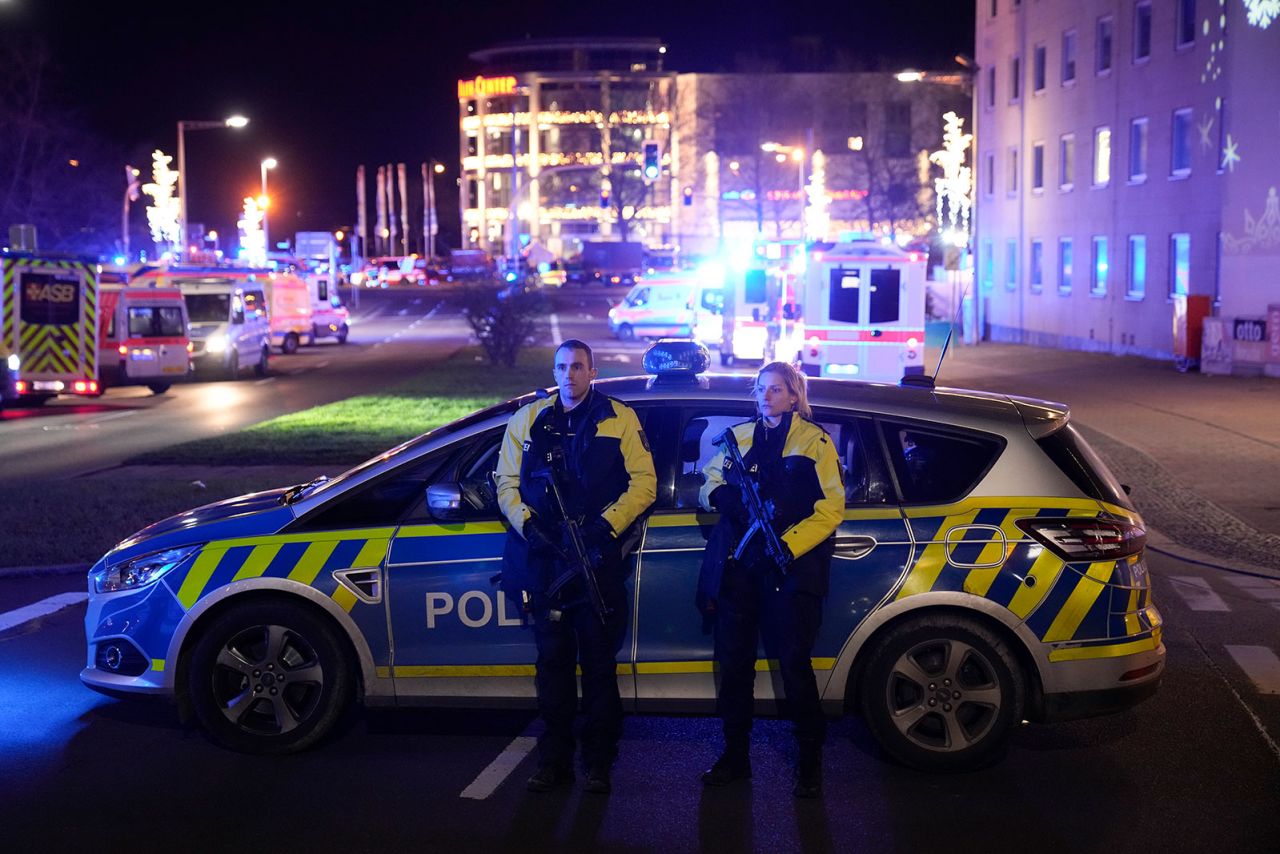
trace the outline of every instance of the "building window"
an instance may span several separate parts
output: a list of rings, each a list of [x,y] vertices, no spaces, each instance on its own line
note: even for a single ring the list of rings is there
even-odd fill
[[[1066,85],[1074,82],[1076,78],[1076,60],[1077,34],[1075,30],[1068,30],[1063,33],[1062,40],[1062,84]]]
[[[992,153],[987,153],[985,160],[985,194],[987,198],[994,198],[994,193],[995,155]]]
[[[996,17],[998,10],[998,0],[990,0],[990,17]]]
[[[1008,149],[1008,157],[1007,192],[1010,196],[1017,194],[1019,188],[1018,183],[1019,171],[1018,152],[1018,148],[1015,146]]]
[[[1093,267],[1091,283],[1091,294],[1098,296],[1105,295],[1107,291],[1107,280],[1109,264],[1108,253],[1108,239],[1104,236],[1094,236],[1092,240],[1093,258]]]
[[[1033,53],[1033,92],[1038,93],[1042,93],[1046,87],[1046,65],[1047,61],[1046,46],[1042,43],[1034,46]]]
[[[1017,285],[1017,241],[1011,239],[1007,241],[1006,260],[1006,287],[1010,290],[1016,289]]]
[[[993,241],[989,239],[985,239],[982,243],[982,278],[981,280],[983,289],[989,290],[993,287],[994,281],[994,258]]]
[[[889,157],[902,158],[911,157],[911,103],[907,101],[891,101],[885,104],[884,154]]]
[[[1103,187],[1109,185],[1111,174],[1111,132],[1109,127],[1100,127],[1095,129],[1094,140],[1093,183],[1094,187]]]
[[[1169,292],[1171,296],[1189,294],[1190,260],[1190,235],[1185,233],[1171,234],[1170,241],[1170,263]]]
[[[1036,192],[1043,192],[1044,186],[1044,154],[1045,146],[1043,142],[1034,142],[1033,147],[1032,180],[1032,189]]]
[[[986,68],[986,107],[989,109],[993,108],[996,100],[996,68],[993,66]]]
[[[1129,182],[1138,183],[1145,181],[1147,177],[1148,130],[1149,122],[1145,116],[1131,120],[1129,147]]]
[[[1171,168],[1170,173],[1172,177],[1185,177],[1191,173],[1191,156],[1192,108],[1185,108],[1174,111],[1172,119],[1171,140]]]
[[[1070,295],[1072,287],[1072,238],[1060,238],[1059,243],[1058,274],[1058,292],[1063,295]]]
[[[1010,68],[1011,72],[1010,87],[1010,102],[1015,103],[1019,101],[1021,96],[1021,74],[1020,57],[1015,56],[1011,59]]]
[[[1141,299],[1145,297],[1146,274],[1147,261],[1146,256],[1146,235],[1129,235],[1128,243],[1127,296],[1132,299]]]
[[[1041,292],[1043,287],[1043,240],[1033,239],[1030,244],[1030,258],[1029,287],[1032,292]]]
[[[1181,47],[1193,44],[1195,39],[1196,13],[1196,5],[1195,0],[1176,0],[1177,4],[1175,24],[1176,45]]]
[[[1151,0],[1144,0],[1135,4],[1134,11],[1133,52],[1133,59],[1135,63],[1150,59],[1151,41]]]
[[[1069,191],[1073,188],[1074,174],[1074,158],[1075,138],[1074,134],[1065,134],[1060,137],[1059,156],[1059,186],[1062,191]]]
[[[1112,66],[1112,54],[1114,27],[1114,18],[1110,16],[1098,18],[1096,29],[1096,53],[1095,72],[1100,75],[1110,73]]]

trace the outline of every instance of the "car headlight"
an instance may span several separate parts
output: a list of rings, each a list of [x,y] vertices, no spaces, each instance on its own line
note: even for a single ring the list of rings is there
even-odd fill
[[[203,545],[193,545],[148,554],[120,564],[111,565],[91,575],[95,591],[101,593],[138,589],[152,584],[180,564],[191,555],[201,549]]]
[[[212,353],[219,353],[224,351],[227,346],[227,339],[225,335],[218,334],[212,335],[206,339],[205,346],[207,352]]]

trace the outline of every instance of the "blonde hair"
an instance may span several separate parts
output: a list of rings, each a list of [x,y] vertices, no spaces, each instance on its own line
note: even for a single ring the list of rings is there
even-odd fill
[[[812,411],[807,398],[807,377],[789,363],[778,361],[765,364],[758,372],[755,385],[759,386],[760,378],[766,373],[775,373],[782,377],[783,381],[789,392],[795,395],[797,399],[793,409],[806,419],[812,419]]]

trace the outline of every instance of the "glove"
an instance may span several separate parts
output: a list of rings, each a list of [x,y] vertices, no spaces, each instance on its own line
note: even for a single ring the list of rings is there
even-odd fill
[[[710,497],[712,505],[717,511],[726,516],[740,529],[744,529],[749,526],[751,522],[750,515],[742,499],[740,489],[736,486],[725,484],[714,490]]]
[[[544,556],[557,555],[560,551],[556,535],[550,530],[535,516],[531,516],[523,523],[522,534],[529,546],[532,553]]]
[[[617,542],[612,527],[603,517],[597,516],[590,520],[582,526],[581,533],[583,544],[593,568],[599,567],[604,561],[606,557],[615,551]]]

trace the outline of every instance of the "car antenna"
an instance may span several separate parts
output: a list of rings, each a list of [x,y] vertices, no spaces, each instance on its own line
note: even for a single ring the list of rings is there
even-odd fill
[[[963,304],[968,292],[969,284],[963,288],[956,310],[954,319],[950,326],[933,375],[921,374],[904,375],[900,381],[900,386],[932,389],[936,387],[936,379],[939,375],[942,365],[951,343],[954,332],[961,319]]]

